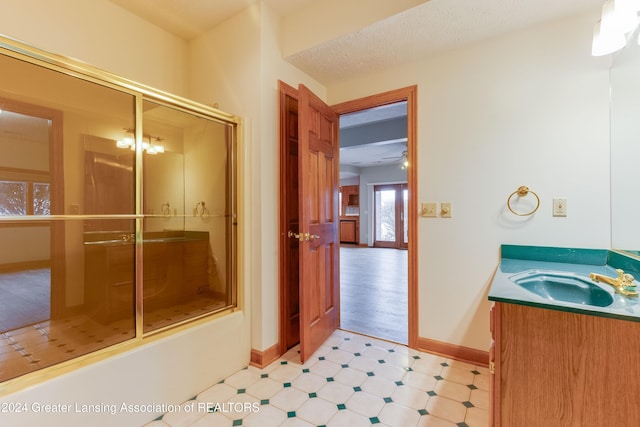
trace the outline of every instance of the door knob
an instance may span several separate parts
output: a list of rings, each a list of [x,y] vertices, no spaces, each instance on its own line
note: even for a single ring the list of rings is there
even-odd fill
[[[293,233],[295,232],[291,231],[292,230],[288,231],[288,236],[289,238],[294,237],[292,238],[298,239],[301,241],[303,241],[304,238],[303,234]]]
[[[315,239],[319,239],[321,237],[318,235],[308,233],[310,232],[300,233],[295,233],[292,231],[288,231],[288,237],[292,237],[297,239],[301,242],[306,241],[310,241]]]

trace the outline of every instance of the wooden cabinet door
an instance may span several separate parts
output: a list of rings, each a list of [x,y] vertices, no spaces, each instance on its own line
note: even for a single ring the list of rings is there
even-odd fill
[[[357,234],[356,233],[356,221],[352,220],[340,220],[340,241],[348,243],[355,243]]]
[[[538,427],[561,426],[581,427],[604,426],[640,426],[640,408],[630,397],[640,395],[640,367],[637,362],[640,351],[640,340],[636,339],[640,332],[640,323],[591,315],[506,303],[497,303],[500,307],[497,329],[495,382],[499,385],[494,399],[500,399],[499,406],[493,408],[498,421],[494,424],[512,427]]]

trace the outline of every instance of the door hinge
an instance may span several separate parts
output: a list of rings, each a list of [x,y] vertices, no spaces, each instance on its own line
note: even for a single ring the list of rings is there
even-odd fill
[[[494,361],[490,361],[489,364],[489,370],[490,374],[495,374],[495,363]]]

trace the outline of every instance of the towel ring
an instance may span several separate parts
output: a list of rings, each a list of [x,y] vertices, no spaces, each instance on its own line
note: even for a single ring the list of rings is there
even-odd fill
[[[195,209],[194,210],[194,216],[200,216],[203,220],[208,218],[209,216],[209,211],[207,207],[206,209],[205,203],[203,200],[202,202],[198,202]]]
[[[534,191],[530,190],[527,186],[520,186],[517,190],[510,194],[507,201],[507,206],[510,211],[514,214],[520,216],[529,216],[536,212],[540,205],[540,199],[538,195]],[[526,197],[530,192],[536,199],[537,203],[534,209],[527,213],[521,213],[517,212],[513,209],[511,205],[511,201],[514,195],[516,195],[519,197]]]
[[[161,213],[166,217],[170,217],[171,215],[171,210],[169,202],[168,202],[161,205]]]

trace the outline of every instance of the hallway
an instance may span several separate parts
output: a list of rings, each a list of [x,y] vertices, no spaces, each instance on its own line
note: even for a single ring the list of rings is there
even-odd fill
[[[236,373],[178,406],[172,411],[145,425],[145,427],[208,427],[245,426],[256,427],[287,426],[310,427],[320,426],[335,427],[385,426],[392,427],[488,427],[489,377],[488,369],[413,350],[407,347],[337,329],[308,361],[301,365],[296,347],[262,370],[251,366]]]
[[[408,266],[408,254],[406,250],[349,246],[343,246],[340,250],[340,268],[341,328],[347,330],[403,344],[408,344],[408,284],[407,280]]]

